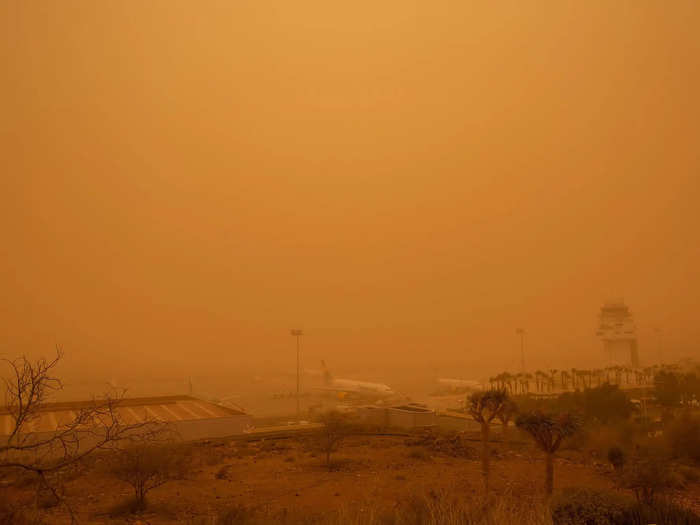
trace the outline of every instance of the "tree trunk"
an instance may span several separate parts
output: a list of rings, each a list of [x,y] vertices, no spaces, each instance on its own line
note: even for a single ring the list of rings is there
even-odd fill
[[[554,454],[547,451],[546,456],[546,470],[545,489],[548,496],[552,494],[553,490],[553,458]]]
[[[482,473],[484,481],[484,487],[485,493],[488,493],[489,489],[490,462],[489,443],[488,444],[489,436],[489,423],[481,423],[482,443]]]
[[[138,511],[144,510],[146,507],[146,498],[147,490],[146,481],[140,479],[133,484],[135,500],[134,498],[134,506],[133,510]]]

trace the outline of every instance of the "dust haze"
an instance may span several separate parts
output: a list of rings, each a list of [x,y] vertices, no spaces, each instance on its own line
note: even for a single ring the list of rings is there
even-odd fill
[[[700,195],[699,4],[693,0],[670,2],[354,2],[346,5],[317,1],[8,2],[0,4],[1,113],[0,260],[0,352],[43,356],[59,343],[66,352],[60,371],[75,382],[206,381],[267,380],[293,385],[296,362],[291,328],[303,328],[302,368],[318,369],[323,358],[332,370],[353,377],[404,384],[447,374],[478,378],[520,366],[519,326],[526,330],[525,355],[527,369],[596,366],[606,359],[596,332],[600,306],[621,297],[634,313],[641,362],[698,357],[698,199]]]
[[[399,1],[237,0],[0,0],[0,524],[269,525],[700,525],[700,0],[604,0]]]

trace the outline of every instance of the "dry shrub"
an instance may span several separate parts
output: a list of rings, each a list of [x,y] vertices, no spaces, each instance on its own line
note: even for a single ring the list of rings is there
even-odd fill
[[[189,467],[189,457],[185,449],[179,446],[170,444],[166,445],[138,444],[115,452],[108,468],[109,472],[117,478],[131,485],[134,491],[134,499],[131,506],[131,511],[140,511],[146,507],[146,496],[148,492],[170,481],[183,478]]]
[[[555,525],[616,525],[624,517],[626,509],[629,505],[629,501],[613,493],[583,488],[572,488],[564,490],[555,496],[551,503],[552,518]]]
[[[228,508],[217,517],[216,525],[245,525],[259,523],[259,516],[255,509],[238,504]]]
[[[686,465],[677,465],[676,469],[678,473],[686,482],[691,483],[696,483],[700,482],[700,471],[696,468],[691,467]]]
[[[607,456],[608,460],[613,467],[617,471],[621,471],[626,461],[626,456],[622,450],[618,447],[611,447],[608,452]]]
[[[341,445],[354,429],[347,415],[335,410],[331,410],[320,415],[318,421],[324,425],[316,431],[315,438],[315,443],[317,450],[325,455],[325,463],[329,470],[332,468],[331,458],[331,454],[339,449]]]
[[[233,455],[237,458],[240,459],[247,457],[256,455],[257,449],[251,446],[247,440],[241,440],[238,444]]]
[[[565,489],[553,499],[551,504],[553,525],[646,525],[651,524],[678,525],[700,525],[700,517],[687,510],[667,501],[658,501],[653,505],[640,504],[628,497],[610,492],[580,488]]]
[[[46,523],[39,511],[31,506],[24,504],[25,502],[18,501],[15,493],[10,493],[5,489],[0,489],[0,524],[5,525],[43,525]]]
[[[418,460],[423,461],[431,461],[432,459],[426,450],[421,448],[415,448],[408,453],[409,458]]]
[[[633,491],[639,503],[653,505],[657,496],[674,489],[682,489],[684,480],[663,457],[651,455],[634,458],[627,467],[620,478],[620,482],[622,486]]]
[[[680,418],[675,420],[670,423],[664,433],[669,447],[674,457],[690,460],[696,462],[700,462],[700,418],[693,417],[688,413],[684,413]]]
[[[578,446],[580,450],[584,450],[599,460],[606,460],[608,452],[611,448],[618,448],[625,453],[629,454],[634,448],[635,444],[639,442],[643,438],[642,434],[637,426],[628,422],[618,422],[614,424],[602,425],[588,425],[578,438],[579,442]]]
[[[372,498],[330,513],[307,514],[300,510],[274,513],[267,513],[261,508],[250,507],[238,504],[228,508],[217,516],[203,517],[188,521],[188,525],[258,525],[275,523],[293,525],[525,525],[646,525],[653,523],[668,525],[699,525],[700,519],[691,512],[665,502],[659,503],[654,508],[638,505],[630,498],[621,497],[615,493],[582,489],[569,489],[555,496],[550,507],[538,498],[511,491],[485,499],[481,497],[469,499],[461,491],[431,491],[414,495],[399,502],[392,508],[384,508]]]
[[[345,508],[323,521],[324,525],[507,525],[513,524],[526,525],[552,525],[547,509],[541,502],[528,498],[518,497],[508,494],[486,500],[480,498],[470,500],[465,498],[463,494],[429,491],[428,493],[412,496],[400,502],[390,511],[384,511],[371,502],[351,508]]]
[[[478,458],[478,453],[475,448],[469,445],[465,438],[466,437],[464,433],[453,431],[443,431],[431,429],[425,431],[413,438],[406,439],[405,444],[412,447],[417,446],[424,447],[433,452],[444,454],[453,457],[458,457],[470,459],[474,459]]]
[[[224,465],[219,469],[215,475],[216,480],[217,479],[224,480],[229,480],[230,478],[230,471],[231,465]]]

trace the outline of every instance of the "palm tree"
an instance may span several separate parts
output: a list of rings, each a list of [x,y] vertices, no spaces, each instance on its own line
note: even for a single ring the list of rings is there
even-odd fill
[[[563,391],[568,389],[568,379],[569,373],[565,370],[561,370],[560,375],[560,380]]]
[[[469,398],[469,412],[473,419],[480,424],[481,428],[482,448],[482,471],[485,493],[488,493],[489,487],[490,466],[489,433],[491,423],[504,409],[505,404],[508,400],[508,394],[506,390],[491,390],[487,391],[476,392]]]
[[[520,384],[522,373],[517,373],[513,375],[513,380],[514,388],[512,392],[510,393],[514,394],[518,394],[519,392]]]
[[[576,433],[580,428],[580,422],[570,414],[548,415],[541,412],[534,412],[529,414],[519,416],[516,421],[517,426],[528,433],[546,456],[546,465],[545,488],[547,495],[551,495],[553,490],[553,462],[554,456],[561,444],[562,440]]]
[[[542,379],[544,374],[541,370],[536,370],[535,373],[536,387],[539,393],[542,389],[543,383]]]
[[[602,381],[602,370],[598,369],[595,369],[594,372],[596,380],[596,383],[598,387],[601,385]]]
[[[622,368],[619,366],[614,366],[616,384],[620,385],[622,382]]]

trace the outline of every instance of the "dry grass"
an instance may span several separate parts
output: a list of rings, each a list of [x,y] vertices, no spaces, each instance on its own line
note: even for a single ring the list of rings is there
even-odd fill
[[[267,514],[259,510],[237,506],[231,508],[213,517],[203,517],[189,521],[191,525],[225,525],[236,524],[259,525],[277,523],[281,524],[336,525],[509,525],[513,524],[526,525],[553,525],[548,507],[539,499],[517,497],[513,494],[494,496],[488,500],[467,500],[454,493],[429,491],[428,493],[415,495],[400,502],[392,509],[387,509],[370,500],[365,501],[357,505],[343,507],[338,511],[330,514],[288,513]]]
[[[398,504],[390,511],[384,511],[371,503],[351,509],[345,508],[322,523],[326,525],[502,525],[508,524],[533,525],[553,525],[548,508],[542,501],[534,498],[517,497],[510,493],[492,497],[488,499],[465,499],[454,493],[430,491],[426,494],[416,495]]]

